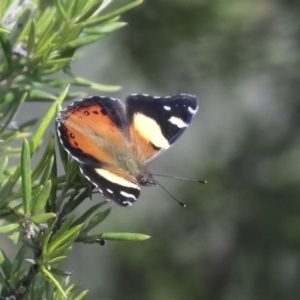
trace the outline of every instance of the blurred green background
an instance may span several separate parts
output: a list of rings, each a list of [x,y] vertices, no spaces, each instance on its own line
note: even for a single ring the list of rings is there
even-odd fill
[[[108,242],[105,246],[75,245],[72,257],[64,267],[73,273],[71,282],[81,282],[90,292],[86,299],[140,300],[227,299],[249,300],[268,299],[300,299],[300,76],[300,2],[289,0],[215,0],[149,0],[121,18],[128,23],[127,27],[82,50],[80,59],[71,65],[72,70],[81,76],[97,82],[124,86],[120,92],[107,95],[124,99],[129,93],[143,93],[162,95],[184,92],[196,94],[200,101],[200,108],[191,126],[174,146],[149,166],[150,172],[204,179],[209,180],[207,185],[159,178],[159,182],[181,201],[188,205],[184,210],[159,187],[143,188],[141,196],[137,203],[129,208],[113,206],[112,213],[97,231],[119,231],[144,233],[153,236],[150,240],[139,243]],[[40,111],[39,105],[27,103],[26,109]],[[81,209],[86,210],[92,203],[88,199]],[[92,198],[94,203],[102,198],[96,195]]]

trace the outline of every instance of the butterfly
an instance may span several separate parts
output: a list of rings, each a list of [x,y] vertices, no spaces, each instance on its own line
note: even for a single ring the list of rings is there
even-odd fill
[[[155,185],[156,182],[146,167],[147,164],[170,147],[180,136],[188,126],[198,110],[198,101],[196,96],[182,93],[164,97],[160,97],[141,94],[132,94],[127,97],[124,105],[120,100],[104,96],[92,96],[74,102],[59,113],[57,120],[58,124],[57,129],[61,144],[72,157],[79,162],[80,171],[98,189],[105,199],[123,206],[128,206],[134,203],[140,195],[140,185]]]

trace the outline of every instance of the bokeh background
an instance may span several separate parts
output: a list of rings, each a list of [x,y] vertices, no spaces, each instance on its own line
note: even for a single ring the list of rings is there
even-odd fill
[[[71,282],[78,282],[91,291],[86,299],[160,300],[205,299],[217,300],[300,299],[300,77],[300,2],[291,0],[215,0],[149,0],[121,17],[128,23],[127,27],[80,51],[80,58],[70,66],[80,76],[105,84],[122,85],[123,89],[117,93],[105,94],[124,99],[130,93],[143,93],[162,95],[184,92],[196,94],[200,101],[200,108],[191,126],[175,145],[149,166],[150,172],[204,179],[210,183],[204,185],[167,179],[157,179],[176,197],[188,205],[183,209],[159,187],[143,188],[140,200],[130,208],[113,207],[111,214],[96,232],[137,232],[152,235],[151,239],[141,243],[109,242],[103,247],[94,245],[75,245],[72,257],[64,267],[73,273]],[[80,209],[86,209],[102,197],[94,195],[92,203],[89,199]],[[29,103],[31,113],[40,107]],[[127,2],[119,0],[112,4],[117,6]]]

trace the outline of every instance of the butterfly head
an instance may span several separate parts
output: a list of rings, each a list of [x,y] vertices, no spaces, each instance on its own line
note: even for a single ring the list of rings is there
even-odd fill
[[[148,170],[144,170],[136,177],[139,184],[142,185],[146,186],[155,185],[156,183],[156,182],[149,171]]]

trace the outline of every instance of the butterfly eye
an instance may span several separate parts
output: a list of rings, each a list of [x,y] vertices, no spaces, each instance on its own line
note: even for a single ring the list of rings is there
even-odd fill
[[[144,171],[146,172],[142,173],[137,177],[139,184],[144,185],[155,185],[156,183],[156,182],[148,171]]]
[[[147,184],[147,181],[148,183],[147,176],[146,178],[145,176],[140,179],[140,184]]]

